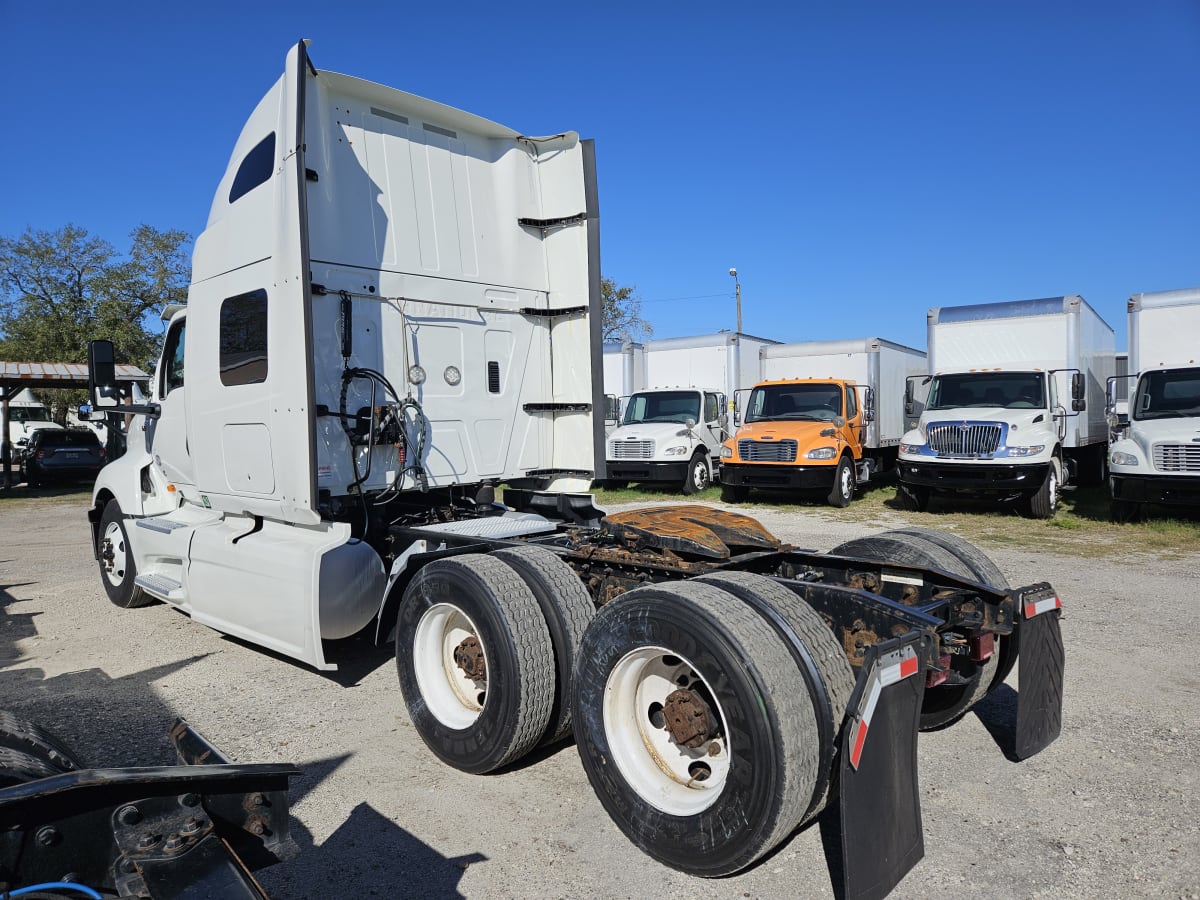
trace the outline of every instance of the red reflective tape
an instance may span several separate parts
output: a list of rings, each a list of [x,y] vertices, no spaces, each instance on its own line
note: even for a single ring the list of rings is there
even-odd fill
[[[1027,602],[1024,606],[1024,614],[1026,618],[1032,618],[1040,614],[1056,609],[1061,609],[1061,600],[1057,595],[1049,598],[1045,598],[1031,603]]]
[[[850,761],[853,768],[857,770],[859,766],[868,728],[868,723],[864,721],[860,723],[850,755]]]
[[[918,669],[918,659],[914,656],[902,660],[900,664],[900,680],[909,677],[917,673]]]

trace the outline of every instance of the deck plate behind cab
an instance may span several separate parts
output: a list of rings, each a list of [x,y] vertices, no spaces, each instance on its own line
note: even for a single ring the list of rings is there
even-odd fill
[[[748,516],[700,505],[681,505],[630,510],[606,516],[601,523],[602,530],[635,549],[659,548],[685,554],[715,559],[729,559],[735,552],[771,551],[780,549],[782,543],[756,520]]]

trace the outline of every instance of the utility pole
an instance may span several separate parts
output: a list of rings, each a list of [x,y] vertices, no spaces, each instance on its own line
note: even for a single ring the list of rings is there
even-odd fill
[[[735,280],[735,289],[737,318],[736,322],[737,326],[736,330],[739,335],[742,331],[741,291],[737,270],[736,268],[730,268],[729,273]]]

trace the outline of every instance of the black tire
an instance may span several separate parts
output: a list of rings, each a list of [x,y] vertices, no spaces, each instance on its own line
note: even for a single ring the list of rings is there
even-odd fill
[[[682,493],[686,495],[693,495],[706,489],[711,483],[707,459],[703,452],[696,452],[689,462],[687,472],[682,487]]]
[[[721,484],[721,498],[723,502],[730,503],[743,503],[747,501],[750,491],[749,487],[742,485]]]
[[[552,551],[541,547],[530,546],[499,550],[492,554],[517,572],[537,600],[548,629],[553,649],[556,676],[555,689],[548,726],[540,743],[546,744],[561,740],[571,734],[574,673],[584,632],[595,615],[595,604],[577,574]]]
[[[1048,519],[1053,517],[1057,510],[1060,477],[1057,462],[1052,460],[1040,487],[1027,498],[1024,511],[1032,518],[1041,519]]]
[[[848,507],[853,499],[856,486],[856,481],[854,468],[851,458],[847,455],[843,455],[839,460],[834,475],[834,480],[827,498],[829,504],[835,507],[842,508]]]
[[[901,484],[897,489],[896,499],[903,510],[917,512],[923,512],[927,510],[930,502],[931,492],[929,488],[920,486],[913,486]]]
[[[616,490],[620,490],[628,487],[629,481],[622,479],[606,479],[603,486],[607,489]]]
[[[398,615],[395,650],[400,687],[414,727],[435,755],[455,768],[479,775],[515,761],[535,746],[546,732],[554,696],[554,654],[548,629],[536,599],[519,574],[502,561],[483,554],[468,554],[432,561],[420,569],[405,591]],[[482,646],[487,678],[472,680],[450,658],[454,636],[475,637]],[[464,673],[452,680],[454,669]]]
[[[837,753],[839,735],[855,682],[855,675],[843,648],[821,615],[786,587],[764,576],[747,572],[726,571],[696,577],[697,582],[712,584],[742,600],[752,594],[765,601],[790,625],[812,657],[828,695],[832,744],[829,750],[831,760]],[[823,796],[814,798],[801,824],[819,814],[831,797],[834,780],[831,776]],[[819,710],[813,701],[814,718]]]
[[[575,729],[581,761],[595,792],[615,823],[640,849],[664,864],[697,876],[716,877],[739,871],[772,849],[798,825],[812,795],[818,768],[817,725],[809,698],[795,688],[798,676],[789,652],[774,630],[748,607],[713,585],[689,581],[634,589],[601,608],[586,633],[576,679]],[[704,733],[713,735],[686,751],[654,717],[667,712],[648,686],[662,692],[681,684],[685,693],[705,696],[717,726]]]
[[[36,758],[59,772],[75,771],[86,767],[66,745],[63,741],[48,731],[33,723],[23,719],[6,710],[0,710],[0,747],[24,753]]]
[[[137,569],[129,543],[124,516],[116,499],[111,499],[106,505],[101,519],[99,532],[100,546],[99,561],[101,579],[107,595],[111,602],[118,607],[128,609],[146,606],[154,602],[154,598],[135,585]]]
[[[961,577],[979,580],[975,570],[952,550],[919,534],[891,531],[872,536],[851,540],[830,550],[834,555],[854,556],[875,561],[936,568]],[[1000,664],[1000,652],[995,652],[984,662],[976,663],[960,656],[951,657],[952,672],[960,683],[939,685],[925,690],[920,717],[920,730],[926,731],[952,724],[963,716],[993,688]]]
[[[0,746],[0,789],[52,776],[63,773],[48,763],[28,753]]]
[[[1110,516],[1113,521],[1120,524],[1134,523],[1141,520],[1144,514],[1144,506],[1141,502],[1113,499],[1110,503]]]

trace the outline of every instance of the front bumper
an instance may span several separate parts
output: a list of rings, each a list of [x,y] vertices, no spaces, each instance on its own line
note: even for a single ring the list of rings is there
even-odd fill
[[[939,462],[933,463],[902,460],[898,463],[898,474],[900,482],[905,485],[943,491],[1004,492],[1034,490],[1041,486],[1048,470],[1049,462],[1015,465],[1008,464],[996,465],[991,464]]]
[[[1166,505],[1177,505],[1200,506],[1200,476],[1125,475],[1110,473],[1109,480],[1110,493],[1113,499],[1134,502],[1145,502]]]
[[[686,459],[678,462],[666,462],[627,460],[606,460],[606,477],[611,480],[642,482],[667,482],[682,481],[687,477],[690,461]]]
[[[720,482],[725,485],[753,487],[772,489],[827,489],[832,486],[837,466],[835,461],[831,465],[781,465],[755,464],[751,465],[722,463],[720,470]]]

